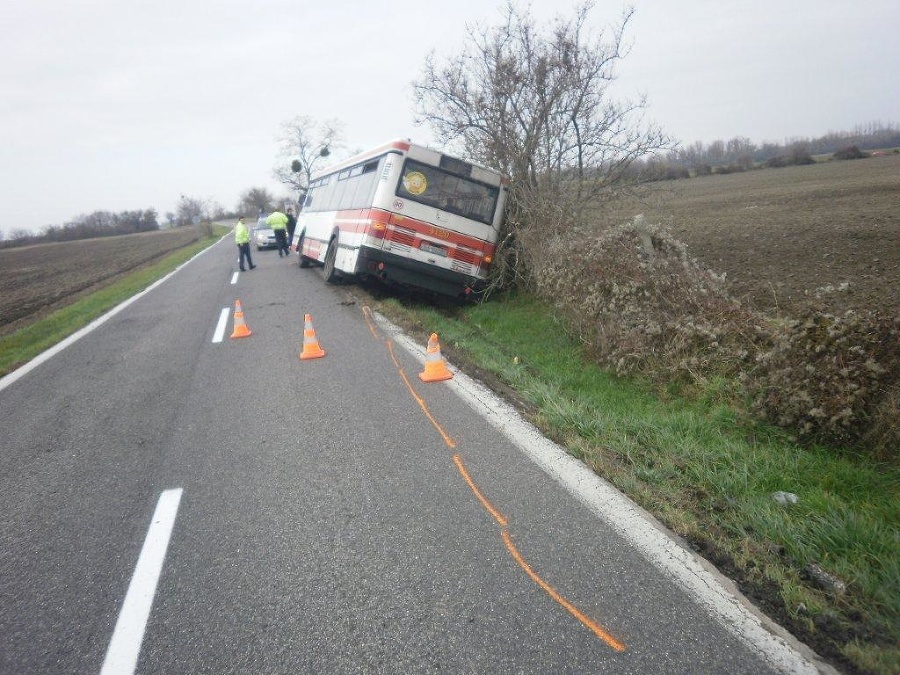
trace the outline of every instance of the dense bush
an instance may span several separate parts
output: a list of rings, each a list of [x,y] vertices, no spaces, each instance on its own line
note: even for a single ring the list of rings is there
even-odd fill
[[[740,383],[749,410],[801,437],[827,443],[866,447],[879,459],[896,461],[900,439],[898,388],[900,381],[900,319],[870,314],[848,314],[840,318],[816,311],[786,322],[753,310],[729,296],[723,278],[688,257],[685,246],[663,227],[646,224],[640,216],[634,222],[597,234],[575,231],[544,242],[542,257],[531,261],[532,285],[537,293],[553,302],[597,359],[620,374],[639,374],[662,385],[674,379],[684,383],[699,383],[720,377]]]
[[[784,156],[780,155],[769,158],[764,165],[768,168],[780,168],[788,166],[815,164],[815,160],[810,156],[801,154],[796,156]]]
[[[840,317],[812,310],[807,316],[778,325],[774,331],[773,348],[760,356],[758,367],[751,371],[747,384],[752,395],[754,408],[768,419],[805,437],[826,442],[853,445],[864,440],[877,459],[896,459],[900,440],[900,420],[897,416],[898,388],[900,381],[900,318],[884,316],[874,312],[858,313],[850,312]]]
[[[613,228],[598,237],[581,232],[573,236],[584,244],[574,248],[567,236],[551,241],[549,253],[533,265],[538,293],[554,302],[600,359],[621,374],[639,373],[652,378],[657,373],[675,373],[689,378],[702,372],[739,373],[743,364],[752,362],[752,355],[745,346],[755,344],[759,331],[754,327],[752,315],[726,294],[723,277],[703,268],[687,256],[685,245],[661,228],[646,225],[640,217],[634,223]],[[742,338],[746,330],[752,334],[747,339]]]
[[[833,154],[833,159],[844,160],[865,158],[869,156],[869,154],[862,151],[855,145],[849,145],[839,150]]]

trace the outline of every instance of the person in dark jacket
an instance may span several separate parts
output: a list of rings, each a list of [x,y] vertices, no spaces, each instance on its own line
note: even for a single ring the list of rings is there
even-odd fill
[[[289,208],[287,211],[287,219],[288,219],[286,228],[287,230],[287,242],[289,251],[292,247],[294,234],[297,222],[297,220],[294,214],[293,209]]]

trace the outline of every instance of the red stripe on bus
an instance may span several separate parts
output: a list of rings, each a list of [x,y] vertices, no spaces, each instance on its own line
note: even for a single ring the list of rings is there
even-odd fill
[[[427,222],[401,215],[381,209],[368,209],[337,211],[335,217],[335,224],[344,232],[365,233],[372,222],[380,222],[404,228],[413,231],[419,240],[425,238],[439,242],[445,242],[458,246],[463,246],[486,255],[492,255],[495,249],[495,245],[483,240],[456,232]],[[467,252],[459,251],[465,257]]]
[[[431,239],[464,246],[479,251],[492,252],[495,246],[487,241],[459,233],[444,227],[398,214],[392,214],[390,224],[414,231],[417,235],[429,237]]]

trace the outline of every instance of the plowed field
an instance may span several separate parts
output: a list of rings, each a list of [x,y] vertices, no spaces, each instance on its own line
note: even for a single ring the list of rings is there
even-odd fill
[[[198,239],[197,231],[193,226],[167,230],[70,242],[43,244],[0,250],[0,335],[5,334],[113,281],[121,275],[159,258]]]
[[[690,254],[718,273],[725,272],[733,293],[750,301],[755,307],[787,313],[811,303],[834,313],[867,307],[900,314],[900,155],[892,154],[857,160],[829,161],[813,165],[751,171],[746,173],[709,176],[656,184],[643,212],[650,222],[668,224],[687,246]]]

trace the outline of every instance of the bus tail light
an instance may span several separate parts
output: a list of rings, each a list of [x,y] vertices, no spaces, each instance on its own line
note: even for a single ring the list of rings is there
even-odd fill
[[[383,239],[385,235],[387,227],[386,223],[381,222],[377,221],[373,221],[369,229],[369,236],[379,239]]]

